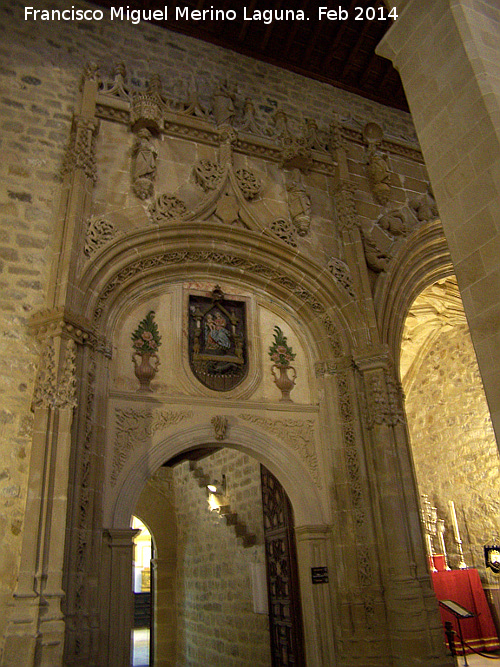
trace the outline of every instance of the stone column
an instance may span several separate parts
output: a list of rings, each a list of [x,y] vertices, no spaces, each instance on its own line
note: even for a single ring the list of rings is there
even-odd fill
[[[329,563],[328,555],[331,551],[330,546],[331,535],[329,526],[301,526],[295,528],[296,542],[297,551],[304,631],[304,645],[307,663],[308,667],[321,667],[327,665],[335,665],[335,654],[333,640],[334,634],[332,612],[332,603],[329,583],[312,584],[311,567],[328,567]]]
[[[71,429],[75,404],[75,368],[76,346],[74,340],[55,334],[45,339],[33,401],[34,415],[34,428],[25,518],[26,529],[24,533],[18,583],[12,604],[2,665],[10,667],[34,666],[56,667],[62,664],[65,626],[60,604],[64,596],[62,584],[71,442]]]
[[[101,648],[101,664],[116,667],[130,667],[131,651],[131,634],[133,626],[133,601],[132,578],[133,539],[140,531],[132,529],[106,529],[103,535],[103,543],[101,581],[102,600],[101,617],[102,621]]]
[[[392,60],[401,76],[435,195],[462,297],[498,442],[500,434],[500,315],[500,66],[500,7],[497,0],[389,0],[388,5],[397,7],[399,16],[378,47],[379,54]]]
[[[388,357],[382,348],[358,357],[355,361],[359,374],[359,394],[366,396],[365,422],[366,458],[377,538],[377,546],[384,589],[388,630],[394,667],[405,667],[422,664],[444,667],[454,663],[445,656],[444,638],[436,600],[431,586],[420,523],[416,488],[405,421],[402,392],[396,380]]]

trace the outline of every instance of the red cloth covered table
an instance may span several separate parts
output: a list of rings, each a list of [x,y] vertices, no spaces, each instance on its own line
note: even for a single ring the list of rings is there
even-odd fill
[[[478,573],[476,569],[468,569],[464,570],[456,570],[432,572],[432,580],[437,600],[451,600],[458,603],[474,614],[474,618],[460,619],[460,625],[464,641],[476,650],[483,651],[494,651],[500,649],[500,644],[492,617]],[[459,629],[456,617],[440,605],[441,618],[444,626],[445,621],[451,621],[456,632],[455,644],[456,652],[462,655],[462,649],[458,633]],[[472,651],[466,648],[467,654]]]

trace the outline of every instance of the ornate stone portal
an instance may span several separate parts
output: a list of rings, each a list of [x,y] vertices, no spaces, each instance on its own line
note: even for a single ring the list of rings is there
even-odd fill
[[[129,665],[131,516],[144,483],[166,460],[213,442],[242,449],[271,466],[290,497],[295,514],[307,665],[346,664],[385,666],[389,655],[395,667],[422,664],[445,667],[436,606],[430,592],[400,392],[378,317],[391,309],[390,298],[383,299],[383,285],[400,277],[395,259],[425,224],[426,208],[413,205],[417,192],[406,192],[414,226],[406,226],[407,219],[380,209],[368,219],[362,205],[371,185],[358,174],[365,192],[358,198],[346,154],[347,143],[362,149],[362,133],[337,121],[331,134],[312,119],[302,123],[279,113],[264,123],[230,86],[217,86],[209,106],[192,95],[188,101],[170,99],[154,76],[146,90],[131,90],[120,66],[113,81],[99,83],[95,70],[84,79],[80,112],[75,117],[63,177],[63,188],[72,195],[60,201],[57,255],[45,311],[32,320],[35,334],[50,339],[39,370],[42,382],[36,394],[32,461],[47,473],[42,482],[33,463],[34,496],[28,504],[27,522],[39,528],[36,536],[25,535],[19,589],[13,608],[6,653],[27,667],[30,659],[17,649],[23,642],[46,665]],[[163,361],[154,379],[162,391],[137,393],[137,380],[117,382],[120,373],[132,373],[129,336],[145,313],[153,311],[161,327]],[[292,401],[280,401],[269,368],[269,346],[275,325],[292,340],[298,379]],[[376,283],[370,281],[369,241],[380,231],[393,243],[385,254]],[[420,160],[415,150],[379,139],[384,152]],[[123,354],[120,324],[130,311],[135,316],[127,333],[125,371],[119,366]],[[330,567],[330,582],[312,583],[311,568]],[[118,213],[109,192],[119,195],[122,205]],[[412,618],[412,644],[408,644],[407,618]],[[55,502],[57,521],[46,520]],[[373,172],[378,187],[388,183]],[[179,164],[171,158],[178,146]]]

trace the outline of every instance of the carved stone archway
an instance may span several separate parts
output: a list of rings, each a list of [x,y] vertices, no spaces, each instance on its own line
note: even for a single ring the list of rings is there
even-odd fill
[[[262,463],[280,479],[294,507],[300,583],[304,623],[305,647],[308,667],[321,667],[326,664],[335,665],[335,659],[333,641],[334,633],[331,613],[333,592],[329,586],[313,586],[311,578],[311,567],[332,567],[331,527],[328,518],[328,511],[321,496],[321,490],[314,478],[310,468],[290,448],[287,443],[268,433],[264,429],[241,420],[242,424],[232,424],[231,429],[231,438],[224,446],[243,451]],[[110,548],[105,570],[112,577],[108,584],[109,600],[103,604],[110,606],[106,617],[110,622],[109,628],[104,630],[104,635],[107,639],[108,647],[103,649],[108,656],[113,654],[113,647],[126,645],[130,623],[125,620],[121,626],[111,622],[115,615],[127,608],[127,600],[130,596],[126,583],[129,578],[129,571],[124,566],[124,560],[129,552],[124,541],[127,534],[131,535],[130,520],[140,494],[147,481],[163,462],[178,455],[184,451],[209,444],[216,444],[212,427],[208,424],[185,429],[181,427],[167,439],[160,442],[133,462],[126,477],[117,490],[114,503],[105,519],[105,524],[109,522],[105,532],[110,538],[109,544],[119,540],[118,548]]]

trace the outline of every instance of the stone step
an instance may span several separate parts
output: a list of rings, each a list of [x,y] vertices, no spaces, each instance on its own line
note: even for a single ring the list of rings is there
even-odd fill
[[[233,526],[236,537],[240,540],[243,547],[247,548],[256,544],[256,536],[248,531],[246,524],[238,520],[238,514],[232,510],[229,504],[219,506],[219,514],[224,520],[227,526]],[[197,481],[200,488],[205,487],[210,482],[210,478],[196,462],[190,461],[189,466],[193,476]]]

